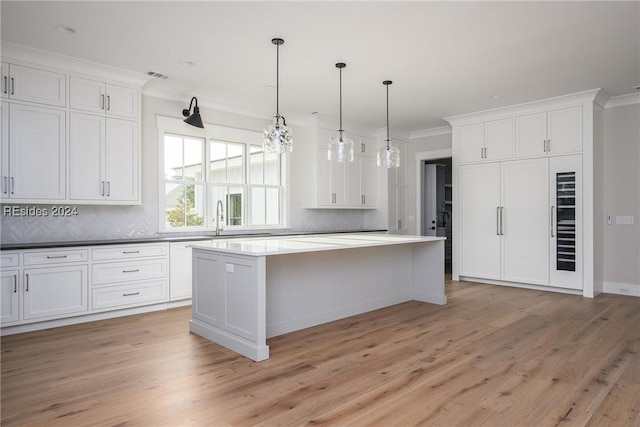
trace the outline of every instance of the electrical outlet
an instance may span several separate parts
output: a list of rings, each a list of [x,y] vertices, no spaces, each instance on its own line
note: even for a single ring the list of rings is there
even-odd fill
[[[621,294],[628,294],[630,293],[630,289],[629,288],[622,287],[618,289]]]
[[[632,225],[634,222],[634,217],[632,216],[616,216],[616,224],[619,225]]]

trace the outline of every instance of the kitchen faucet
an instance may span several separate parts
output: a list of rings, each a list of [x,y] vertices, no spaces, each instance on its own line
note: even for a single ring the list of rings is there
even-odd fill
[[[224,221],[223,210],[223,205],[221,200],[217,200],[216,213],[216,236],[219,236],[223,230],[223,226],[219,223]]]

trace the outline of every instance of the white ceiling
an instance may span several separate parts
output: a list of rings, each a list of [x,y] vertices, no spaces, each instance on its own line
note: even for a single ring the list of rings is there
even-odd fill
[[[611,97],[631,93],[640,82],[640,1],[615,2],[544,2],[316,1],[257,2],[181,1],[40,2],[1,0],[1,40],[67,55],[140,73],[151,70],[171,76],[168,80],[151,80],[146,87],[167,86],[191,94],[270,111],[275,110],[275,47],[270,40],[276,36],[286,40],[280,51],[280,110],[284,115],[317,112],[332,117],[338,117],[338,61],[348,63],[343,72],[343,120],[377,128],[385,127],[385,89],[382,80],[394,80],[390,88],[391,128],[414,131],[445,125],[444,117],[547,98],[602,87]],[[70,25],[78,31],[72,35],[55,30],[57,25]],[[180,61],[192,61],[195,65],[186,68]]]

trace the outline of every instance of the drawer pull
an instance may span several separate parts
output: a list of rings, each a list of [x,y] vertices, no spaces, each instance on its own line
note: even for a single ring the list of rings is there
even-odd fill
[[[123,270],[123,273],[131,273],[137,272],[141,271],[138,269],[132,269],[134,270]]]
[[[58,256],[48,256],[45,258],[50,259],[62,259],[67,258],[67,255],[60,255]]]
[[[139,253],[139,250],[134,250],[130,251],[122,251],[123,254],[130,254]]]
[[[123,293],[122,296],[124,297],[129,296],[133,296],[138,295],[141,293],[139,292],[134,292],[132,293]]]

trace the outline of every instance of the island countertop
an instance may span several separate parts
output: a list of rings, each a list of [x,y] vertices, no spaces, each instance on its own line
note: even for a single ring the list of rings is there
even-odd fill
[[[210,243],[195,244],[190,245],[194,248],[239,255],[250,256],[267,256],[333,250],[380,246],[439,241],[446,240],[446,237],[415,236],[371,233],[347,233],[345,234],[331,234],[307,236],[286,236],[256,237],[225,239],[217,239]]]

